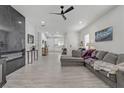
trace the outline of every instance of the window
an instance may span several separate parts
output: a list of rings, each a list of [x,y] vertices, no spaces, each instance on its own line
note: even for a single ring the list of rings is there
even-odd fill
[[[87,50],[88,48],[87,43],[91,42],[90,41],[89,34],[86,34],[84,37],[84,45]]]
[[[58,47],[62,47],[64,44],[64,38],[55,38],[55,45]]]

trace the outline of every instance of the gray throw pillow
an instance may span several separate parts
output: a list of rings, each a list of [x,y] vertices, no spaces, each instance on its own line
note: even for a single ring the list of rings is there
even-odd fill
[[[98,51],[97,55],[96,53],[96,58],[100,60],[102,60],[104,57],[108,52],[104,51]]]
[[[107,53],[103,59],[103,61],[114,64],[116,64],[117,58],[118,58],[117,54],[109,53]]]
[[[72,50],[72,57],[81,57],[81,51],[79,50]]]

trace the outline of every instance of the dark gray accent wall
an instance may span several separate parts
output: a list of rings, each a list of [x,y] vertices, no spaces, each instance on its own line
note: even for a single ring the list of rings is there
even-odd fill
[[[5,56],[9,54],[10,55],[14,54],[15,53],[22,52],[22,57],[11,59],[13,60],[7,60],[7,65],[6,63],[7,67],[6,70],[7,74],[9,74],[16,70],[25,65],[25,50],[24,52],[25,48],[25,17],[22,15],[12,7],[9,5],[0,5],[0,57],[4,55]]]
[[[1,47],[0,45],[0,50],[3,52],[12,51],[16,51],[21,50],[25,48],[25,17],[23,16],[13,8],[10,6],[0,5],[0,33],[2,37],[0,38],[0,42],[3,43],[5,49],[2,48],[1,50],[2,45]]]

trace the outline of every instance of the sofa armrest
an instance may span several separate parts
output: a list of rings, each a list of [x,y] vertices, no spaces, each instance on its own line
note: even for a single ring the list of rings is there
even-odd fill
[[[119,69],[117,72],[117,87],[120,88],[124,88],[124,70],[123,69]]]

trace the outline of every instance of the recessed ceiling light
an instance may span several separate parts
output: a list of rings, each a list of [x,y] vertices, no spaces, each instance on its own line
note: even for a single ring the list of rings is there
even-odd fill
[[[41,21],[41,24],[45,24],[45,21]]]
[[[82,24],[82,21],[78,22],[81,24]]]
[[[22,24],[22,22],[20,21],[17,22],[20,24]]]
[[[41,25],[44,26],[45,26],[45,21],[41,21]]]

